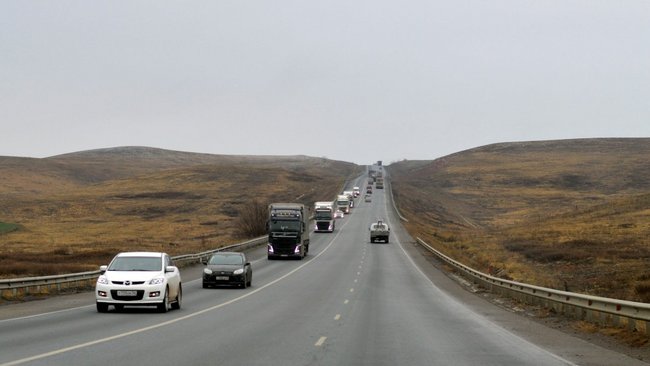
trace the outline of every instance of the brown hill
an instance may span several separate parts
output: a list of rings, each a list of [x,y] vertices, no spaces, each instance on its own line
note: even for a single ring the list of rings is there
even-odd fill
[[[549,287],[640,301],[650,301],[650,277],[646,272],[650,259],[650,139],[586,139],[496,144],[465,151],[432,161],[404,161],[389,166],[398,206],[410,220],[409,230],[453,256],[481,270],[504,277]]]
[[[238,212],[246,205],[255,200],[263,204],[273,201],[296,201],[311,205],[314,201],[333,198],[350,175],[360,171],[359,167],[350,163],[303,156],[262,157],[254,156],[229,156],[189,153],[139,147],[125,147],[68,154],[44,159],[0,157],[0,223],[0,229],[0,243],[1,277],[53,274],[94,269],[117,252],[124,250],[164,250],[174,255],[201,251],[231,243],[241,239],[237,229]]]

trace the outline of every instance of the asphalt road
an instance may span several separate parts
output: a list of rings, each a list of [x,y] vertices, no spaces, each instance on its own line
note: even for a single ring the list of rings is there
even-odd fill
[[[160,314],[153,309],[134,308],[121,312],[96,313],[91,293],[54,298],[49,300],[0,307],[0,365],[28,364],[33,365],[246,365],[571,365],[647,365],[641,362],[536,324],[494,306],[464,291],[426,262],[388,209],[386,192],[377,189],[370,204],[359,199],[351,215],[339,220],[335,233],[312,233],[310,255],[302,261],[267,261],[264,247],[249,252],[254,271],[252,287],[245,289],[201,289],[200,266],[183,270],[184,296],[181,310]],[[369,243],[368,225],[378,217],[388,221],[392,229],[390,244]]]

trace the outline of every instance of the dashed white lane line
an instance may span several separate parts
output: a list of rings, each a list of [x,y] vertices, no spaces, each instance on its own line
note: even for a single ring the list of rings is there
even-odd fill
[[[347,298],[344,302],[344,304],[348,304],[349,302],[349,301]]]
[[[354,292],[354,288],[350,288],[349,292],[352,293]]]
[[[317,347],[319,347],[323,345],[327,338],[327,337],[322,336],[324,337],[320,337],[318,341],[314,344]]]
[[[341,314],[337,314],[334,318],[334,320],[338,321],[339,320],[341,319]]]

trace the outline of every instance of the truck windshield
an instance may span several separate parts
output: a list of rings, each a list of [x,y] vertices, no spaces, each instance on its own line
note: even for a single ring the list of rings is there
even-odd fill
[[[317,211],[315,215],[315,219],[320,220],[328,220],[332,219],[332,213],[329,211],[325,211],[321,212]]]
[[[280,220],[272,220],[271,223],[270,227],[271,231],[277,232],[280,231],[300,231],[300,224],[301,222],[296,220],[292,221]]]

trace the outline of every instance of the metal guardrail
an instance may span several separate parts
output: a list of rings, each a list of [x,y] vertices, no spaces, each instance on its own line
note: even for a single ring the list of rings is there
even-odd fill
[[[75,283],[88,286],[90,281],[95,281],[100,274],[99,270],[93,271],[67,274],[10,279],[4,279],[0,280],[0,295],[2,298],[13,299],[17,297],[20,291],[22,295],[34,293],[48,293],[52,290],[60,291],[64,285],[74,284],[68,287],[85,287],[83,286],[74,286]],[[258,238],[211,250],[198,253],[175,256],[171,258],[177,263],[199,262],[203,259],[216,252],[232,250],[241,250],[256,246],[267,242],[267,237],[263,236]],[[32,287],[35,291],[29,291]]]
[[[624,321],[630,330],[644,331],[650,336],[650,304],[587,295],[541,287],[495,277],[475,270],[445,255],[428,244],[418,237],[417,242],[446,263],[460,271],[462,275],[492,292],[511,297],[523,302],[535,305],[541,305],[553,309],[557,312],[594,323],[621,326]]]

